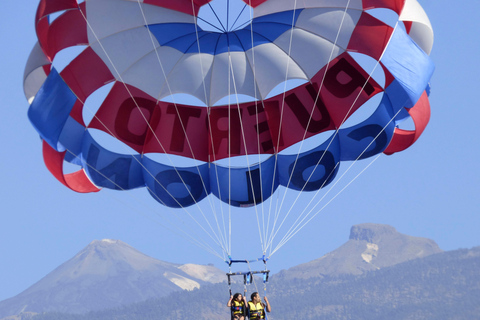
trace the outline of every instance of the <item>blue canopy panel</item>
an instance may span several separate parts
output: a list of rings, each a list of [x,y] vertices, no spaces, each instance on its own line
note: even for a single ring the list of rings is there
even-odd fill
[[[28,116],[32,124],[40,135],[42,139],[46,141],[51,147],[60,152],[64,151],[67,148],[59,142],[62,131],[69,118],[69,115],[77,99],[76,97],[55,69],[52,69],[49,75],[36,95],[28,111]]]
[[[63,129],[59,138],[59,143],[69,152],[66,152],[64,160],[71,163],[78,165],[83,166],[81,158],[83,136],[86,131],[84,126],[69,116],[66,121]]]
[[[340,129],[338,134],[340,139],[341,151],[341,161],[359,160],[367,158],[383,152],[392,139],[395,126],[391,113],[392,106],[388,97],[384,93],[382,100],[374,113],[366,120],[354,126],[344,129]]]
[[[275,157],[273,156],[263,162],[246,168],[233,168],[223,167],[212,163],[210,170],[210,180],[212,193],[222,201],[236,207],[246,207],[255,205],[261,203],[270,197],[274,193],[278,186],[278,174],[275,173]]]
[[[88,132],[85,132],[83,141],[82,154],[82,158],[83,166],[88,176],[96,186],[118,190],[127,190],[145,186],[143,178],[141,159],[141,155],[134,155],[118,154],[107,150],[97,143]]]
[[[209,172],[208,163],[194,167],[178,167],[176,168],[153,161],[147,157],[143,157],[142,161],[144,166],[143,173],[145,183],[150,193],[155,200],[166,206],[175,208],[186,207],[193,205],[205,198],[210,192]]]
[[[168,23],[148,25],[150,32],[154,35],[161,46],[169,46],[184,53],[205,53],[213,55],[228,52],[245,52],[252,48],[252,46],[257,46],[274,41],[285,32],[292,29],[292,21],[295,24],[302,10],[295,10],[276,13],[260,17],[253,20],[252,24],[248,24],[245,28],[235,31],[221,33],[217,32],[204,31],[194,24],[184,23]]]
[[[303,153],[290,155],[278,155],[278,167],[277,171],[279,175],[279,181],[281,185],[295,190],[314,191],[322,188],[327,185],[333,180],[337,173],[339,168],[337,164],[340,160],[340,142],[337,135],[333,136],[318,147]]]
[[[431,59],[410,37],[402,28],[396,28],[381,60],[382,63],[394,77],[396,79],[386,88],[385,92],[393,103],[393,114],[398,114],[395,119],[397,122],[409,116],[407,112],[402,108],[410,108],[414,106],[427,87],[434,70],[434,65]]]

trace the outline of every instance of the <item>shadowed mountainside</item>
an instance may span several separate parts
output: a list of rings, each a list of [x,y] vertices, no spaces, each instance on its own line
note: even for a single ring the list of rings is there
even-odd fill
[[[161,261],[147,256],[119,240],[95,240],[71,259],[61,265],[38,282],[17,296],[0,302],[0,318],[29,311],[36,312],[57,311],[73,313],[79,313],[115,307],[154,298],[165,296],[173,292],[198,288],[207,283],[217,283],[225,280],[225,273],[215,267],[189,264],[182,265]]]
[[[288,279],[301,278],[305,279],[313,277],[332,276],[346,274],[360,275],[365,272],[376,270],[414,259],[425,257],[429,255],[443,252],[433,240],[405,235],[398,232],[392,226],[376,224],[366,223],[353,226],[351,229],[349,240],[337,249],[313,261],[290,268],[287,272],[283,271],[276,275],[284,280]]]

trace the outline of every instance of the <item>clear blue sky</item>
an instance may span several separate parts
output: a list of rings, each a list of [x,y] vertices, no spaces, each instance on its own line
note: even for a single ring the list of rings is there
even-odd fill
[[[273,272],[315,259],[335,249],[347,240],[351,225],[365,222],[389,224],[402,233],[434,239],[444,251],[480,245],[480,198],[478,194],[480,179],[480,170],[477,164],[480,153],[480,141],[478,134],[480,115],[477,97],[480,71],[479,62],[480,44],[478,15],[480,4],[477,0],[455,2],[444,0],[420,0],[432,23],[436,36],[431,56],[437,67],[431,82],[431,97],[432,116],[426,131],[411,149],[393,156],[382,156],[350,186],[325,208],[316,218],[273,257],[269,264]],[[22,83],[24,67],[31,49],[35,42],[34,19],[37,0],[3,2],[1,13],[1,55],[2,59],[1,100],[3,115],[0,128],[1,140],[0,193],[1,197],[0,244],[0,301],[21,292],[72,257],[94,239],[118,239],[157,259],[179,263],[214,263],[218,267],[225,268],[221,261],[192,245],[151,220],[157,210],[165,210],[141,190],[133,192],[135,199],[116,192],[102,192],[90,195],[77,194],[66,189],[53,178],[43,164],[40,139],[26,117],[28,104],[23,95]],[[237,243],[251,247],[255,258],[258,251],[247,237],[242,231],[234,233]]]

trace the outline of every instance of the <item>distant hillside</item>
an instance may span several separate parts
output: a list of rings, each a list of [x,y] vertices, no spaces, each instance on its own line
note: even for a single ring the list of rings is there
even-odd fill
[[[0,319],[11,315],[47,312],[52,311],[74,313],[81,313],[115,307],[164,296],[176,291],[193,290],[209,283],[217,283],[225,280],[225,273],[213,266],[191,265],[181,265],[162,261],[152,258],[117,240],[95,240],[71,259],[60,266],[38,282],[17,296],[0,302]]]
[[[267,292],[274,309],[269,319],[370,319],[480,319],[472,315],[480,313],[480,248],[443,252],[432,240],[404,235],[389,226],[374,224],[360,224],[352,227],[349,239],[344,245],[320,258],[292,268],[271,276]],[[189,264],[182,265],[156,260],[117,240],[94,241],[72,259],[63,264],[37,283],[15,297],[0,302],[0,320],[66,320],[207,319],[229,319],[229,312],[225,305],[229,296],[227,284],[218,282],[225,281],[225,273],[215,267]],[[263,283],[248,286],[249,294],[253,291],[263,292]],[[234,291],[243,291],[243,285],[234,284]]]
[[[350,233],[349,240],[337,249],[313,261],[293,267],[274,276],[280,277],[284,280],[288,279],[301,278],[305,279],[313,277],[328,276],[348,274],[360,275],[365,272],[376,270],[414,259],[425,257],[429,255],[443,252],[433,240],[405,235],[398,232],[392,226],[367,223],[353,226]]]
[[[347,319],[364,320],[395,320],[416,319],[466,320],[480,319],[480,246],[469,250],[464,249],[436,254],[358,275],[329,276],[306,279],[296,278],[292,280],[273,280],[268,289],[273,311],[269,316],[270,320],[312,319],[319,320]],[[228,298],[226,284],[207,285],[191,292],[175,292],[166,297],[137,304],[127,307],[110,311],[95,312],[84,315],[46,314],[35,316],[33,320],[131,320],[160,319],[164,320],[177,319],[187,320],[200,319],[228,319],[228,311],[225,305]],[[250,286],[250,291],[255,289]]]

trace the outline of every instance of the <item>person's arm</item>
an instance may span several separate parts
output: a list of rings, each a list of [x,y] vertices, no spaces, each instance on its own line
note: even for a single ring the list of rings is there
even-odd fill
[[[265,309],[267,312],[271,312],[271,307],[269,303],[268,299],[265,295],[264,299],[265,301],[266,306],[265,304]]]
[[[232,302],[233,296],[230,296],[230,298],[228,302],[227,303],[227,307],[231,307],[232,306]]]

